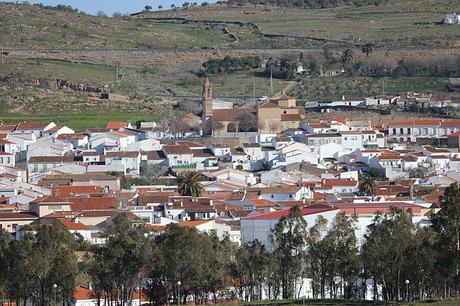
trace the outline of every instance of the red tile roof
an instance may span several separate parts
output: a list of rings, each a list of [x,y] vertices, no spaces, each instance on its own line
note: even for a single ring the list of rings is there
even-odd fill
[[[136,158],[140,156],[140,152],[136,151],[109,151],[107,152],[106,153],[106,157],[107,157],[114,158],[112,157],[121,158]]]
[[[211,221],[209,220],[195,220],[193,221],[183,221],[178,223],[178,226],[190,228],[194,228],[200,225],[205,224]]]
[[[86,225],[81,223],[79,223],[75,222],[65,218],[58,218],[57,220],[62,224],[69,230],[76,231],[82,231],[91,229]]]
[[[349,186],[351,187],[356,186],[358,185],[358,181],[351,179],[324,179],[323,181],[323,185],[332,187],[333,186]]]
[[[108,122],[106,128],[112,129],[116,129],[127,128],[129,124],[128,122]]]
[[[74,294],[74,298],[76,301],[87,300],[91,300],[95,299],[95,296],[94,291],[91,290],[87,288],[81,287],[77,287],[75,290]]]
[[[33,156],[29,159],[28,163],[73,163],[77,161],[75,156]]]
[[[38,217],[36,215],[28,213],[18,212],[0,212],[0,220],[6,220],[8,219],[19,220],[26,219],[24,220],[34,219],[38,219]]]
[[[68,199],[70,203],[71,209],[75,211],[96,210],[106,210],[116,208],[118,207],[118,201],[113,197],[69,197]]]
[[[56,186],[51,188],[52,192],[55,196],[67,197],[68,196],[83,194],[91,194],[104,192],[102,188],[98,186],[88,185],[90,186]]]
[[[272,212],[264,213],[252,216],[249,216],[242,219],[249,220],[278,220],[288,215],[290,210],[290,208],[285,208],[287,209],[284,209]],[[304,216],[309,215],[318,214],[331,211],[338,210],[337,208],[333,208],[324,206],[326,207],[310,207],[302,208],[302,212]]]
[[[52,122],[22,122],[17,125],[16,130],[43,130]]]
[[[73,134],[62,134],[58,135],[57,139],[61,140],[74,139],[83,139],[88,136],[84,135],[86,134],[80,133],[75,133]]]
[[[163,151],[167,154],[192,154],[192,152],[190,148],[188,146],[184,145],[164,145],[163,147]]]
[[[150,231],[162,232],[166,231],[166,226],[160,225],[155,225],[147,224],[146,223],[145,228]]]
[[[302,119],[301,115],[297,114],[282,114],[281,117],[281,121],[302,121]]]

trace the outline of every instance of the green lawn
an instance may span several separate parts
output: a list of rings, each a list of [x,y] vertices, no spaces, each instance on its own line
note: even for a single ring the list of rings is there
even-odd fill
[[[139,120],[152,121],[156,121],[160,119],[160,116],[153,114],[112,113],[86,113],[71,115],[40,115],[18,114],[4,114],[0,114],[0,122],[5,124],[16,123],[23,121],[54,121],[56,124],[65,125],[77,131],[83,131],[87,128],[98,128],[105,127],[108,121],[120,121],[135,122]]]

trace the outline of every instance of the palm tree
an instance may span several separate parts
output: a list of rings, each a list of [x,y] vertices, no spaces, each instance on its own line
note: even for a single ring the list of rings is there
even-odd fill
[[[189,196],[198,197],[203,193],[204,189],[203,185],[200,181],[200,173],[196,172],[191,171],[193,172],[188,172],[184,174],[181,174],[178,178],[178,189],[179,193],[183,196]]]
[[[364,193],[365,195],[374,197],[377,191],[377,185],[375,181],[371,178],[366,178],[359,184],[359,188],[360,192]]]
[[[347,49],[343,51],[341,55],[340,60],[343,64],[348,64],[352,61],[354,57],[353,52],[351,49]]]
[[[371,43],[366,43],[366,44],[362,46],[362,52],[366,54],[366,56],[370,56],[368,55],[373,52],[374,48],[374,45]]]

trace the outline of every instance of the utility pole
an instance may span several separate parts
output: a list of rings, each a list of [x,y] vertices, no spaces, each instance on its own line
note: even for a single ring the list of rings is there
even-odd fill
[[[270,72],[271,72],[270,77],[270,91],[272,97],[273,95],[273,71],[271,67]]]
[[[253,77],[253,99],[256,104],[257,100],[256,102],[255,86],[255,77]]]
[[[385,78],[383,77],[382,91],[382,95],[385,95]]]

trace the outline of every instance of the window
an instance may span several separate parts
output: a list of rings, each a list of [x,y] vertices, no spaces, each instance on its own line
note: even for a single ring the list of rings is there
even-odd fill
[[[274,197],[273,193],[271,196],[272,200]]]
[[[400,129],[400,134],[404,134],[404,131],[403,130],[405,129],[401,128]]]
[[[393,133],[391,134],[396,134],[396,128],[393,128]]]

